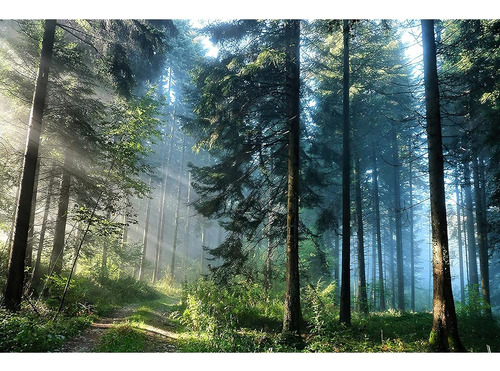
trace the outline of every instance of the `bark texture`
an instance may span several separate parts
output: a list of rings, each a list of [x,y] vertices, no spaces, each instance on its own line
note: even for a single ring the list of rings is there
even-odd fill
[[[348,20],[344,20],[343,23],[343,116],[343,148],[342,171],[342,263],[340,305],[340,313],[339,318],[340,322],[349,325],[351,324],[351,312],[350,303],[351,299],[350,286],[350,134],[349,111],[349,24]]]
[[[439,351],[461,351],[465,350],[460,340],[452,291],[448,242],[445,196],[441,125],[435,41],[434,36],[434,20],[422,20],[422,28],[425,93],[428,145],[432,237],[433,259],[433,326],[429,341],[434,348]]]
[[[16,311],[20,308],[24,281],[24,272],[29,225],[35,179],[36,166],[42,129],[42,122],[47,91],[48,79],[54,41],[56,24],[55,20],[45,20],[40,59],[28,128],[26,146],[23,163],[21,180],[15,220],[15,229],[13,243],[10,252],[7,278],[4,295],[4,303],[7,310]]]
[[[300,127],[299,123],[300,87],[299,63],[300,59],[300,20],[289,20],[286,25],[287,40],[286,55],[286,75],[288,90],[288,100],[287,115],[289,132],[288,137],[288,182],[287,205],[287,227],[286,250],[286,287],[284,309],[283,332],[290,332],[300,334],[301,326],[300,288],[299,273],[299,159],[299,143]]]

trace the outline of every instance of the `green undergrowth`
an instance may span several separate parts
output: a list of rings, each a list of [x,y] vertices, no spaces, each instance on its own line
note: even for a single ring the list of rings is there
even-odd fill
[[[93,319],[91,316],[83,315],[72,317],[61,316],[55,321],[35,315],[31,313],[21,312],[16,314],[12,314],[2,310],[0,313],[0,352],[47,352],[57,349],[69,338],[77,334],[92,323]]]
[[[14,314],[6,311],[0,311],[0,352],[45,352],[58,350],[68,338],[76,335],[100,317],[109,315],[116,309],[131,303],[153,300],[162,296],[161,292],[156,288],[130,278],[111,279],[103,278],[96,280],[85,277],[75,277],[71,282],[61,315],[54,322],[53,317],[59,305],[66,281],[65,277],[55,276],[49,280],[45,293],[38,301],[36,296],[32,296],[29,304],[24,302],[20,311]],[[37,312],[34,311],[32,306],[36,306]]]
[[[179,340],[179,350],[187,352],[378,352],[431,352],[428,341],[432,326],[432,314],[428,312],[401,312],[392,310],[372,313],[366,316],[353,312],[352,326],[340,325],[338,317],[338,309],[335,305],[335,286],[322,284],[305,288],[302,295],[303,329],[303,342],[293,345],[280,333],[281,329],[283,298],[272,293],[266,298],[258,285],[242,282],[234,286],[225,288],[217,287],[212,281],[202,280],[195,284],[184,285],[178,317],[186,332]],[[492,352],[500,352],[500,329],[497,321],[487,319],[473,311],[461,310],[458,315],[459,327],[462,341],[469,352],[486,352],[488,344]]]
[[[143,352],[146,345],[147,339],[144,333],[139,330],[134,328],[128,324],[121,324],[113,327],[103,335],[95,351],[100,352]]]

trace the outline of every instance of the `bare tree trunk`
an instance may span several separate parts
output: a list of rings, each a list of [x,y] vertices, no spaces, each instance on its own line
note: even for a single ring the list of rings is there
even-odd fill
[[[36,205],[38,186],[40,167],[40,158],[38,158],[36,167],[32,198],[30,217],[30,222],[29,220],[30,225],[28,233],[28,238],[26,252],[26,258],[25,265],[28,269],[28,272],[30,272],[32,267],[32,259],[34,239],[35,219],[36,209]]]
[[[287,109],[288,127],[288,181],[287,204],[287,231],[286,254],[286,287],[284,308],[283,331],[300,334],[302,317],[300,303],[299,254],[299,150],[300,125],[299,121],[300,109],[300,20],[291,20],[287,22],[285,31],[287,36],[286,59],[286,77],[288,88],[288,105]]]
[[[366,275],[365,268],[364,245],[363,217],[362,210],[361,180],[360,171],[360,164],[359,153],[355,150],[355,168],[354,172],[355,176],[355,197],[357,220],[357,249],[358,254],[357,258],[358,264],[358,282],[359,302],[358,300],[359,311],[365,314],[368,314],[368,304],[366,288]]]
[[[38,157],[40,138],[42,130],[42,122],[48,83],[48,77],[51,61],[55,32],[56,20],[45,20],[40,59],[28,128],[27,139],[18,201],[15,220],[15,230],[12,247],[10,252],[7,279],[5,287],[4,298],[5,307],[9,310],[16,311],[20,308],[24,279],[24,272],[29,225],[33,190],[35,181],[36,164]]]
[[[170,144],[167,157],[163,167],[164,173],[164,178],[162,183],[159,215],[160,219],[158,225],[158,229],[156,243],[155,263],[153,273],[153,283],[155,283],[160,277],[162,254],[164,246],[164,238],[166,227],[166,218],[167,188],[168,178],[174,142],[175,128],[176,124],[175,117],[175,104],[172,113],[172,125],[170,135]],[[170,66],[169,71],[168,87],[167,96],[167,106],[169,106],[170,102],[172,79],[172,69]],[[168,120],[168,113],[167,118]]]
[[[264,287],[266,298],[272,286],[272,271],[273,249],[274,251],[273,245],[272,230],[272,226],[274,219],[274,213],[272,209],[271,197],[268,202],[269,213],[268,214],[267,240],[267,253],[265,262],[264,279]]]
[[[58,205],[58,211],[54,235],[54,239],[53,248],[50,259],[50,271],[57,274],[61,273],[63,265],[63,258],[65,242],[65,237],[69,202],[70,186],[70,178],[71,176],[69,171],[71,159],[70,160],[69,148],[65,149],[64,160]]]
[[[101,262],[101,273],[102,277],[107,277],[107,271],[108,251],[108,245],[107,240],[103,245],[103,252]],[[110,223],[111,221],[111,213],[109,210],[107,213],[107,219]]]
[[[375,217],[376,225],[377,243],[378,265],[378,271],[379,275],[378,279],[379,293],[379,306],[381,311],[384,311],[386,309],[385,302],[384,277],[383,272],[383,262],[382,251],[380,217],[380,208],[378,186],[378,172],[376,156],[375,149],[373,152],[373,197],[375,209]]]
[[[174,226],[174,232],[172,250],[172,256],[170,274],[171,279],[175,278],[174,277],[175,268],[176,252],[177,246],[178,228],[180,216],[181,198],[181,190],[182,186],[181,181],[184,164],[185,144],[185,135],[183,135],[182,148],[182,152],[180,161],[178,186],[176,210]]]
[[[372,306],[374,310],[376,310],[377,304],[376,298],[377,286],[377,280],[376,276],[377,270],[377,250],[376,239],[377,235],[376,230],[376,220],[375,213],[372,209],[373,214],[372,227],[371,256],[371,292],[370,301]]]
[[[449,259],[445,194],[440,111],[439,100],[439,95],[433,20],[422,20],[422,30],[424,69],[425,94],[427,121],[428,150],[429,160],[429,172],[433,251],[433,326],[429,341],[432,346],[439,351],[465,351],[459,337],[457,322],[453,297]]]
[[[409,174],[409,178],[410,198],[409,202],[410,206],[409,220],[410,228],[410,274],[411,278],[410,281],[411,297],[410,301],[411,311],[415,311],[415,263],[414,240],[414,223],[413,186],[413,175],[412,162],[410,159]]]
[[[190,218],[189,211],[190,213],[191,191],[191,173],[189,170],[188,174],[187,195],[186,215],[186,219],[184,231],[184,256],[183,267],[186,268],[187,259],[188,259],[189,246],[190,224]]]
[[[340,305],[340,314],[339,318],[340,322],[349,325],[351,324],[351,312],[350,303],[351,299],[350,288],[350,135],[349,112],[349,36],[349,21],[344,19],[343,24],[343,119],[343,144],[342,177],[342,275]]]
[[[401,211],[400,182],[400,174],[399,153],[397,137],[395,129],[392,129],[392,142],[393,146],[392,149],[393,153],[392,156],[393,165],[394,197],[396,241],[396,259],[397,281],[397,291],[398,301],[397,308],[402,311],[405,309],[404,294],[404,282],[403,267],[402,234]]]
[[[149,227],[150,214],[151,210],[151,199],[148,197],[146,216],[144,231],[143,236],[143,245],[140,262],[138,276],[139,274],[139,280],[142,281],[144,280],[146,261],[147,251]],[[151,187],[152,179],[150,175],[148,186],[149,190]]]
[[[467,229],[468,251],[468,269],[470,280],[470,285],[469,290],[476,290],[479,284],[477,267],[476,244],[474,231],[473,208],[471,189],[470,175],[469,164],[467,160],[464,163],[464,183],[465,195],[466,209]]]
[[[202,229],[201,241],[200,260],[200,274],[202,277],[205,273],[205,268],[204,270],[205,262],[205,252],[204,248],[206,243],[206,222],[207,221],[203,220]]]
[[[458,239],[459,261],[460,279],[460,283],[461,301],[462,305],[465,305],[465,290],[464,281],[463,258],[462,236],[461,225],[461,218],[460,203],[460,199],[458,183],[458,176],[457,174],[455,184],[456,202],[457,206],[456,210],[457,216],[457,235]]]
[[[475,197],[475,206],[477,226],[477,235],[479,251],[480,268],[481,278],[481,293],[483,299],[487,305],[485,309],[484,308],[486,315],[490,316],[492,315],[490,301],[489,275],[488,249],[486,239],[487,229],[485,223],[485,217],[484,213],[485,207],[483,207],[482,193],[481,186],[484,187],[480,182],[479,167],[478,160],[474,157],[473,164],[473,173]]]
[[[396,309],[396,282],[394,260],[395,251],[394,244],[394,219],[391,214],[389,217],[389,236],[390,234],[389,243],[389,265],[391,280],[390,279],[391,291],[391,308]]]
[[[45,204],[39,239],[35,265],[32,274],[32,281],[31,285],[32,287],[37,285],[41,277],[41,254],[42,254],[45,237],[50,209],[50,204],[54,186],[55,180],[56,170],[54,164],[51,169],[49,177],[50,177]]]

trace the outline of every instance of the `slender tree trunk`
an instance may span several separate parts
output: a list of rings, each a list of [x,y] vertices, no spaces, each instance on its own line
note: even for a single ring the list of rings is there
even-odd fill
[[[53,165],[50,172],[50,178],[48,187],[47,194],[45,201],[44,212],[41,227],[39,239],[35,265],[32,274],[32,281],[31,285],[32,287],[37,285],[41,277],[41,259],[47,226],[50,209],[50,204],[54,186],[56,177],[56,170],[54,165]]]
[[[186,217],[186,221],[184,231],[184,239],[183,237],[184,244],[184,256],[183,267],[186,268],[186,265],[188,257],[189,247],[190,225],[190,217],[189,213],[190,213],[191,191],[191,173],[189,170],[188,174],[187,193]]]
[[[172,124],[170,134],[170,144],[167,157],[163,164],[164,178],[162,182],[160,206],[159,215],[160,219],[158,225],[156,244],[155,263],[153,273],[153,283],[155,283],[160,277],[164,237],[166,228],[166,221],[167,185],[171,158],[173,149],[175,130],[176,123],[175,118],[175,110],[176,106],[174,104],[174,108],[172,112]],[[172,69],[170,65],[169,71],[168,88],[166,100],[167,108],[167,120],[168,122],[169,112],[168,108],[170,105],[170,100],[172,81]]]
[[[139,274],[139,280],[142,281],[144,280],[147,252],[149,228],[150,215],[151,209],[151,198],[148,198],[146,216],[144,231],[143,236],[143,245],[140,262],[138,276]],[[151,189],[152,178],[149,178],[148,189]]]
[[[206,242],[206,222],[207,221],[203,220],[202,229],[201,241],[200,260],[200,274],[202,277],[205,273],[205,268],[204,270],[205,264],[205,249],[204,249]]]
[[[288,88],[288,105],[287,109],[288,127],[288,182],[287,205],[287,229],[286,252],[286,285],[283,326],[283,332],[288,332],[300,334],[302,317],[301,312],[300,300],[299,257],[299,149],[300,124],[299,122],[300,108],[300,70],[299,66],[300,60],[300,20],[291,20],[287,22],[285,31],[287,35],[286,62],[286,77]]]
[[[68,212],[71,176],[69,171],[71,159],[70,158],[69,150],[68,147],[65,151],[64,160],[58,205],[58,211],[54,235],[53,247],[50,259],[50,268],[49,272],[60,274],[63,266],[63,256],[64,252],[67,217]]]
[[[377,239],[375,214],[372,209],[373,214],[372,227],[371,256],[372,260],[371,261],[371,298],[370,298],[373,309],[376,310],[377,306],[376,296],[377,288],[377,248],[376,239]]]
[[[38,158],[36,166],[35,179],[33,189],[31,208],[30,217],[30,222],[29,220],[30,225],[28,233],[28,238],[26,252],[26,258],[25,265],[30,273],[32,266],[32,259],[34,239],[35,219],[36,209],[36,205],[38,186],[40,167],[40,158]]]
[[[465,290],[464,281],[463,258],[462,236],[461,225],[461,218],[460,203],[460,199],[458,183],[458,176],[457,174],[455,185],[456,200],[457,208],[456,206],[457,220],[457,235],[458,239],[459,261],[460,279],[460,283],[461,301],[462,305],[465,305]]]
[[[487,229],[485,223],[485,218],[484,211],[485,209],[482,204],[482,193],[480,181],[479,168],[478,160],[474,157],[473,164],[473,173],[475,197],[475,206],[477,226],[477,236],[479,251],[480,268],[481,278],[481,291],[482,297],[487,306],[485,310],[486,315],[491,316],[490,294],[489,283],[489,273],[488,250],[486,239]]]
[[[393,165],[394,197],[396,241],[396,259],[397,281],[397,289],[398,303],[397,308],[402,311],[405,309],[404,294],[404,286],[403,263],[402,231],[401,212],[400,181],[400,172],[398,143],[395,129],[393,129],[392,134]]]
[[[473,208],[471,188],[470,175],[469,164],[467,160],[464,163],[464,185],[465,191],[466,213],[467,224],[468,256],[468,269],[470,280],[470,286],[469,290],[477,290],[478,284],[479,283],[478,278],[475,235],[474,232]]]
[[[340,276],[340,236],[337,230],[334,231],[335,234],[334,247],[334,260],[335,258],[334,267],[334,279],[336,283],[338,288],[340,288],[340,280],[339,282]]]
[[[185,135],[183,135],[182,148],[182,152],[180,162],[178,186],[177,199],[176,211],[174,225],[174,232],[172,250],[172,256],[170,274],[171,279],[174,279],[175,267],[176,253],[177,247],[178,227],[180,218],[181,196],[181,190],[182,186],[181,182],[181,178],[183,170],[185,149]]]
[[[427,121],[430,193],[432,228],[433,256],[433,326],[429,341],[431,345],[440,351],[465,351],[459,337],[458,329],[452,290],[448,244],[446,208],[446,201],[444,181],[444,170],[442,148],[442,140],[436,55],[434,36],[434,20],[422,20],[422,30],[424,69],[425,94]]]
[[[274,219],[274,213],[272,209],[272,205],[271,198],[269,198],[268,205],[269,211],[268,216],[267,239],[267,253],[265,262],[264,279],[264,289],[267,297],[270,290],[272,286],[272,271],[273,263],[272,265],[273,255],[273,249],[274,251],[273,245],[272,230],[272,226]]]
[[[5,287],[4,298],[5,307],[9,310],[16,311],[20,308],[24,279],[24,272],[29,225],[32,198],[35,180],[36,164],[37,162],[45,101],[47,93],[48,77],[51,61],[55,32],[56,20],[45,20],[44,31],[40,59],[28,128],[27,139],[18,201],[15,220],[15,229],[12,248],[10,250],[7,279]]]
[[[415,311],[415,262],[414,239],[414,220],[413,189],[413,174],[412,163],[410,159],[409,174],[409,178],[410,198],[409,202],[410,206],[409,218],[410,230],[410,281],[411,297],[410,301],[411,311]]]
[[[379,275],[378,276],[379,298],[379,306],[381,311],[386,310],[385,301],[384,278],[383,271],[382,245],[381,241],[380,208],[378,186],[378,172],[376,156],[375,149],[373,152],[373,196],[375,211],[376,232],[377,236],[378,271]]]
[[[351,312],[350,303],[351,299],[350,288],[350,135],[349,112],[349,33],[349,21],[344,19],[343,24],[343,119],[343,149],[342,172],[342,275],[340,305],[340,314],[339,318],[340,322],[349,325],[351,324]]]
[[[358,254],[357,258],[358,262],[358,285],[359,299],[358,303],[360,312],[367,314],[368,312],[368,304],[366,288],[366,273],[365,268],[364,245],[363,217],[362,210],[361,180],[360,169],[360,164],[359,153],[355,151],[356,156],[355,161],[355,197],[357,220],[357,249]]]
[[[103,252],[101,262],[101,273],[102,277],[106,277],[107,275],[107,271],[108,251],[108,241],[106,241],[103,245]],[[111,222],[111,218],[112,216],[110,211],[108,211],[107,214],[107,221],[110,222]]]
[[[389,267],[391,275],[390,286],[391,284],[391,308],[396,309],[396,279],[395,275],[394,256],[395,251],[394,244],[394,219],[391,214],[389,217],[389,236],[390,234],[389,243]]]

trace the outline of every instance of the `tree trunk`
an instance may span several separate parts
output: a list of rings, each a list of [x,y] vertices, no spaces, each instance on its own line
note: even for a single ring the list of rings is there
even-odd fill
[[[434,38],[434,20],[422,20],[422,32],[423,48],[425,95],[427,120],[430,194],[432,229],[433,259],[433,326],[429,341],[432,346],[439,351],[465,351],[459,336],[452,290],[448,244],[444,174],[438,83],[436,56],[436,50]]]
[[[302,317],[300,303],[299,258],[299,148],[300,125],[299,123],[300,105],[300,21],[296,20],[287,21],[285,32],[287,36],[286,59],[286,78],[288,89],[288,100],[287,115],[289,132],[288,133],[288,182],[287,205],[287,228],[286,251],[286,288],[284,309],[283,332],[288,332],[300,334]]]
[[[361,180],[360,169],[360,164],[359,153],[355,151],[356,155],[355,162],[355,168],[354,172],[355,176],[355,197],[357,220],[357,249],[358,254],[357,258],[358,264],[358,301],[359,311],[365,314],[368,314],[368,304],[366,288],[366,275],[365,268],[364,245],[363,217],[362,210]]]
[[[108,251],[108,241],[106,241],[103,245],[103,251],[101,263],[101,273],[102,277],[106,277],[107,275],[107,271]],[[111,223],[111,213],[109,210],[107,213],[107,221]]]
[[[477,226],[477,236],[479,251],[480,268],[481,278],[481,292],[483,300],[487,305],[485,309],[484,308],[486,315],[491,316],[490,294],[489,283],[489,273],[488,250],[486,239],[487,230],[485,222],[485,218],[484,211],[481,187],[485,186],[480,184],[479,166],[478,161],[475,157],[473,163],[473,173],[475,197],[475,206]]]
[[[344,20],[343,23],[343,148],[342,171],[342,275],[339,319],[341,323],[351,325],[350,290],[350,135],[349,112],[349,30],[349,25],[348,20]]]
[[[376,242],[377,238],[376,227],[376,219],[374,211],[372,210],[373,214],[372,225],[372,230],[371,253],[371,292],[370,301],[372,306],[374,310],[376,310],[377,304],[376,298],[377,284],[377,255],[377,246]]]
[[[464,163],[464,181],[465,195],[466,209],[467,229],[468,251],[468,271],[470,279],[469,278],[470,285],[469,290],[477,290],[479,281],[478,280],[477,262],[476,249],[476,244],[474,231],[473,208],[471,188],[469,164],[467,160]]]
[[[164,244],[164,238],[166,227],[166,213],[167,209],[166,205],[167,201],[167,187],[170,164],[173,149],[175,130],[176,123],[175,118],[175,110],[176,106],[174,104],[174,108],[172,112],[172,125],[170,135],[170,145],[167,157],[163,167],[164,173],[164,178],[162,183],[159,215],[160,219],[158,225],[158,229],[156,243],[155,263],[153,273],[153,284],[160,278],[162,255]],[[172,69],[170,66],[169,71],[167,99],[167,108],[170,104],[170,100],[172,80]],[[167,114],[167,121],[168,119],[168,112]]]
[[[458,183],[458,176],[457,174],[455,185],[456,200],[457,208],[456,206],[457,220],[457,229],[459,260],[460,282],[461,301],[462,305],[465,305],[465,290],[464,281],[463,258],[463,252],[462,239],[461,222],[460,199]]]
[[[10,252],[7,279],[5,287],[4,298],[5,306],[8,310],[17,311],[20,307],[22,296],[24,277],[24,272],[29,225],[31,207],[35,178],[36,166],[37,162],[45,101],[47,93],[48,77],[51,61],[55,32],[56,20],[45,20],[44,31],[40,59],[28,128],[27,139],[18,201],[15,220],[15,229],[12,248]]]
[[[394,199],[395,227],[396,233],[396,259],[397,281],[397,291],[398,303],[397,308],[402,311],[405,309],[404,294],[403,256],[402,237],[401,208],[400,185],[400,171],[398,142],[395,129],[393,129],[392,134],[392,145],[393,143],[392,152],[393,169]]]
[[[395,251],[394,242],[394,218],[392,218],[392,215],[389,215],[389,267],[391,279],[390,281],[391,289],[391,308],[394,309],[396,308],[396,279],[395,275],[394,256]]]
[[[32,267],[32,259],[34,239],[35,219],[36,209],[36,205],[38,186],[40,167],[40,158],[38,158],[36,166],[35,177],[33,189],[31,208],[29,225],[28,238],[27,243],[25,264],[28,269],[28,272],[30,272]]]
[[[54,235],[53,247],[50,259],[50,267],[49,272],[52,273],[61,274],[63,263],[63,256],[64,252],[67,218],[69,201],[70,185],[70,173],[69,171],[71,158],[70,160],[69,148],[65,149],[64,160],[58,205],[58,211]]]
[[[182,152],[180,161],[178,186],[177,199],[176,211],[174,225],[174,232],[172,250],[172,256],[170,274],[171,279],[173,280],[175,271],[175,265],[177,245],[178,229],[179,222],[180,218],[181,196],[181,190],[182,186],[181,182],[181,178],[183,170],[185,149],[185,135],[183,135],[182,148]]]
[[[56,172],[54,164],[51,169],[49,177],[50,177],[47,193],[45,201],[44,211],[39,238],[38,247],[35,265],[32,274],[32,280],[31,285],[32,287],[37,285],[41,277],[41,259],[47,226],[50,209],[50,204],[54,186]]]
[[[386,310],[385,301],[384,278],[383,271],[382,245],[381,241],[380,208],[378,186],[378,173],[376,156],[375,149],[373,152],[373,196],[375,211],[375,216],[377,239],[378,268],[379,278],[378,276],[379,298],[379,306],[381,311]]]
[[[150,214],[151,210],[151,198],[148,198],[146,216],[144,231],[143,236],[143,245],[140,262],[138,276],[139,274],[139,280],[142,281],[144,280],[146,262],[147,252],[148,239]],[[149,178],[148,189],[151,189],[152,178]]]
[[[189,247],[190,225],[190,218],[189,211],[190,213],[191,191],[191,173],[189,170],[188,174],[187,193],[186,217],[186,219],[184,231],[184,258],[183,265],[185,272],[186,270],[186,265],[188,257]]]
[[[200,274],[202,277],[205,273],[205,268],[204,270],[205,264],[205,252],[204,248],[206,243],[206,222],[207,221],[203,220],[202,229],[201,241],[200,260]]]
[[[410,198],[409,202],[410,206],[409,218],[410,230],[410,281],[411,297],[410,301],[411,311],[415,312],[415,262],[414,239],[414,223],[413,186],[413,175],[412,162],[410,159],[409,174],[409,178]]]
[[[267,240],[267,253],[265,262],[264,277],[264,288],[266,296],[267,297],[270,290],[272,286],[272,271],[273,249],[274,251],[273,244],[273,238],[271,237],[272,231],[272,226],[274,219],[274,212],[273,212],[271,199],[269,199],[268,204],[269,211],[268,214]]]

